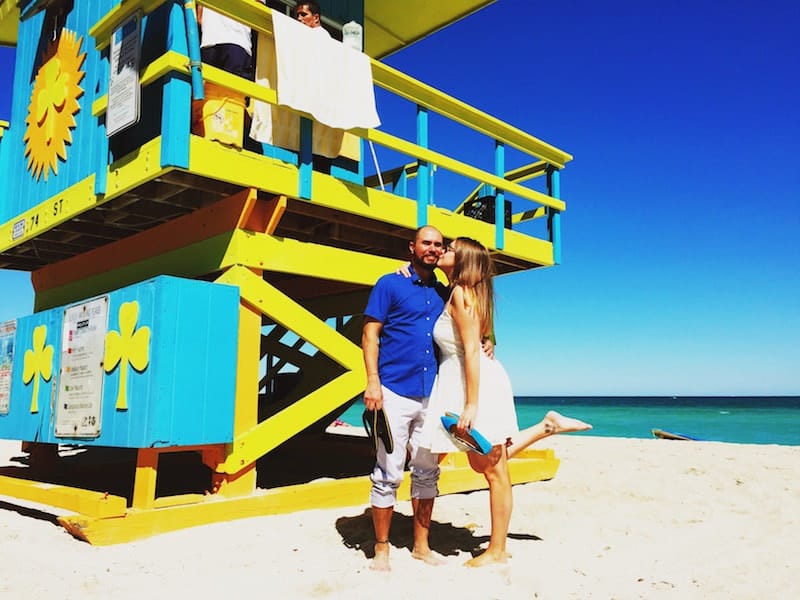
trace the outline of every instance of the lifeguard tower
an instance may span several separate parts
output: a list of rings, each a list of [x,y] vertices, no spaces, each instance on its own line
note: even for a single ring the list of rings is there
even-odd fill
[[[491,248],[501,275],[558,264],[560,249],[559,173],[572,156],[382,62],[383,58],[492,3],[472,0],[385,2],[381,0],[321,1],[325,27],[339,40],[344,24],[361,24],[364,53],[333,40],[330,55],[351,65],[340,77],[361,73],[353,88],[377,94],[381,126],[333,127],[339,147],[321,162],[317,145],[325,130],[316,113],[282,101],[282,79],[269,80],[267,55],[280,66],[286,35],[305,35],[285,24],[294,1],[218,0],[0,0],[0,43],[17,46],[13,83],[11,118],[0,126],[0,268],[30,271],[35,292],[35,313],[0,325],[0,438],[21,441],[19,465],[0,470],[0,495],[51,506],[69,532],[94,544],[119,543],[179,528],[242,517],[367,502],[372,453],[368,439],[329,433],[329,424],[361,396],[365,382],[360,346],[361,314],[375,279],[400,265],[416,227],[432,223],[449,238],[467,234]],[[243,23],[255,31],[257,66],[254,82],[201,63],[196,3]],[[434,142],[433,125],[463,128],[486,143],[486,157],[470,161]],[[559,466],[552,450],[531,450],[511,463],[514,482],[550,479]],[[443,464],[442,494],[484,487],[461,456],[450,456]],[[250,138],[251,121],[269,122],[279,134],[279,110],[297,132],[290,142]],[[433,192],[435,181],[467,181],[460,199]],[[384,99],[408,108],[407,122],[392,122],[380,109]]]

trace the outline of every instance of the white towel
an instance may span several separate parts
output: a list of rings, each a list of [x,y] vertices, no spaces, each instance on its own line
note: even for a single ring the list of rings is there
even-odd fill
[[[250,137],[256,141],[293,150],[299,150],[300,120],[297,114],[286,108],[255,100],[252,105]],[[357,161],[360,159],[360,146],[356,145],[355,149],[351,148],[352,143],[344,143],[345,138],[353,138],[352,134],[347,134],[341,129],[333,128],[314,122],[312,138],[312,153],[332,158],[342,155]],[[255,82],[273,90],[276,86],[276,65],[273,38],[259,32],[257,43],[257,58],[255,74]]]
[[[321,28],[310,28],[276,11],[272,11],[277,73],[277,93],[278,103],[312,115],[316,121],[334,128],[349,129],[356,127],[373,128],[381,125],[376,108],[370,61],[367,56],[334,40]]]

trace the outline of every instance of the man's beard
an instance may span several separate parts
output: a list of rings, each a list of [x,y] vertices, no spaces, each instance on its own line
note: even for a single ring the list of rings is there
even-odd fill
[[[420,259],[416,258],[418,259],[412,261],[415,268],[426,271],[432,272],[436,267],[436,263],[430,264],[424,262]]]

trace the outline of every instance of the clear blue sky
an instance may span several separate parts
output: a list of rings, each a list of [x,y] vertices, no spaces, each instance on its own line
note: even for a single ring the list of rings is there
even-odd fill
[[[566,0],[558,3],[501,1],[386,60],[391,65],[575,155],[562,174],[562,195],[569,206],[563,216],[563,263],[557,267],[498,278],[498,356],[508,368],[517,395],[800,395],[800,62],[800,3],[795,0],[677,1],[671,2]],[[0,271],[0,320],[30,313],[33,298],[27,274]],[[472,137],[455,134],[445,142],[471,156]],[[448,205],[448,189],[437,179],[437,204]],[[8,116],[7,88],[0,89],[0,119]],[[388,126],[393,108],[379,96],[381,116]],[[8,68],[7,52],[0,50],[0,71]],[[492,156],[476,143],[475,153]]]

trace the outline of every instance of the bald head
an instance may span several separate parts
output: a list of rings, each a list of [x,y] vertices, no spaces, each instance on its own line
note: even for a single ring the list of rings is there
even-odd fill
[[[409,244],[412,265],[419,276],[426,279],[433,276],[433,271],[439,258],[442,254],[444,249],[443,236],[437,228],[427,225],[419,228],[416,232],[414,241]]]

